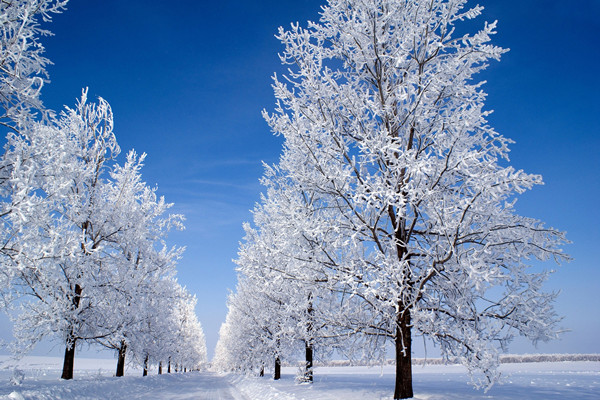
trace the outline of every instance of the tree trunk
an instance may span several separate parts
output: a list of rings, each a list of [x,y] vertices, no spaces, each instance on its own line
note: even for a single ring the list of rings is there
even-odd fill
[[[313,341],[314,335],[313,314],[314,312],[312,300],[314,298],[311,291],[308,296],[307,321],[307,335],[308,339],[305,340],[305,368],[303,381],[313,383]]]
[[[394,399],[405,399],[413,397],[412,378],[411,351],[411,319],[410,310],[407,308],[398,315],[395,343],[396,369],[396,377],[395,384]]]
[[[171,359],[169,356],[168,363],[168,368],[167,373],[171,373]]]
[[[281,362],[279,357],[278,355],[275,359],[274,376],[274,380],[279,380],[281,376]]]
[[[148,374],[148,367],[149,355],[146,355],[145,360],[144,358],[143,372],[143,376],[147,376]]]
[[[118,353],[118,360],[116,372],[116,376],[119,377],[125,376],[124,375],[125,358],[127,346],[124,340],[122,340],[121,343]]]
[[[264,365],[263,365],[260,370],[259,375],[259,377],[264,377]]]
[[[71,326],[67,340],[62,373],[61,378],[68,380],[73,379],[74,367],[74,360],[76,340],[73,326]],[[72,303],[75,310],[78,309],[80,301],[82,291],[82,287],[78,284],[76,284],[74,290],[74,295],[72,299]]]
[[[161,375],[162,373],[162,362],[163,361],[159,362],[158,370],[158,374]]]
[[[63,367],[61,378],[67,380],[73,379],[74,367],[74,362],[75,348],[76,340],[72,338],[71,343],[67,343],[65,351]]]
[[[305,345],[305,364],[304,381],[312,383],[313,381],[313,347],[311,342],[307,341],[306,340]]]
[[[410,308],[406,307],[403,301],[398,299],[398,311],[396,317],[395,351],[396,367],[394,400],[411,398],[413,397],[412,378],[412,370],[411,359],[412,355],[411,320]],[[406,226],[406,219],[398,216],[392,205],[388,205],[388,214],[393,225],[396,226],[395,230],[396,248],[399,261],[403,262],[408,253],[407,244],[410,239],[407,235]],[[410,260],[405,268],[405,278],[400,286],[410,286],[411,273]],[[397,192],[406,195],[406,191],[402,186],[406,178],[406,168],[401,171],[400,185]],[[408,145],[408,151],[412,146],[412,139],[414,132],[414,126],[410,133],[411,138]]]

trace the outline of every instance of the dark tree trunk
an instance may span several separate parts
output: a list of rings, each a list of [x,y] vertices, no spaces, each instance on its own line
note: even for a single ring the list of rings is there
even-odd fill
[[[275,359],[274,374],[274,380],[279,380],[281,377],[281,362],[279,357],[278,355]]]
[[[187,371],[187,367],[184,367],[183,372],[186,373]]]
[[[125,358],[127,346],[124,340],[121,343],[118,353],[118,360],[116,372],[116,376],[119,377],[125,376],[124,375]]]
[[[262,366],[260,370],[259,375],[260,377],[264,377],[264,366]]]
[[[162,362],[159,362],[158,370],[158,374],[161,375],[162,373]]]
[[[311,291],[308,296],[307,321],[308,319],[307,328],[307,335],[308,339],[305,342],[305,362],[304,381],[311,383],[313,382],[313,340],[314,334],[313,315],[314,311],[312,302],[313,296]]]
[[[395,380],[394,400],[412,398],[413,396],[412,379],[412,367],[411,363],[412,351],[411,324],[411,315],[410,308],[406,307],[403,301],[399,300],[398,305],[399,309],[396,319],[395,348],[396,369]],[[400,286],[410,286],[411,275],[410,262],[410,256],[406,257],[408,252],[407,244],[411,240],[406,229],[406,220],[398,215],[391,204],[388,207],[388,213],[391,222],[395,228],[396,247],[398,260],[402,262],[406,258],[408,263],[404,271],[406,276]],[[399,183],[401,182],[397,192],[406,195],[406,191],[402,186],[408,181],[406,177],[406,168],[401,171]],[[414,126],[410,131],[410,137],[408,147],[409,151],[412,147],[414,130]]]
[[[398,323],[396,331],[395,345],[396,367],[396,377],[395,384],[394,399],[405,399],[413,397],[412,378],[411,351],[411,318],[410,311],[407,307],[398,317]]]
[[[72,338],[72,343],[68,343],[65,350],[64,360],[62,373],[61,378],[68,380],[73,379],[74,367],[74,362],[75,348],[76,340]]]
[[[168,363],[168,368],[167,373],[171,373],[171,360],[169,356]]]
[[[305,344],[305,366],[304,381],[312,383],[313,381],[313,348],[312,344],[308,341],[306,341]]]
[[[63,368],[61,379],[66,379],[68,380],[73,379],[74,367],[74,361],[76,340],[73,325],[71,327],[67,341],[64,359]],[[72,301],[75,310],[78,309],[80,301],[82,291],[82,287],[78,284],[76,284],[74,290],[74,295]]]
[[[143,376],[147,376],[148,374],[148,367],[149,355],[146,355],[145,360],[144,358],[143,372]]]

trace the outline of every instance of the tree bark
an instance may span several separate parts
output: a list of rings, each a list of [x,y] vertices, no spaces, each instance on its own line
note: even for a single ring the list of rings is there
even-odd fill
[[[275,359],[274,376],[274,380],[279,380],[281,377],[281,362],[279,357],[278,355]]]
[[[313,298],[312,291],[308,297],[308,307],[307,312],[308,322],[307,331],[309,339],[305,341],[305,374],[304,378],[306,382],[313,383],[313,345],[314,331],[313,316],[314,312],[312,300]]]
[[[119,377],[125,376],[124,375],[125,358],[127,346],[124,340],[122,340],[121,343],[118,353],[118,360],[116,372],[116,376]]]
[[[410,309],[405,305],[403,301],[398,300],[398,313],[396,317],[395,351],[396,365],[394,400],[411,398],[413,397],[412,378],[412,368],[411,359],[412,355],[411,320],[411,316]],[[392,223],[395,227],[396,248],[399,262],[403,262],[405,257],[408,253],[407,244],[410,239],[406,230],[406,219],[400,217],[400,220],[397,219],[398,215],[391,204],[388,208],[388,214]],[[411,273],[410,266],[410,261],[408,261],[406,276],[401,286],[410,286]],[[411,128],[408,150],[412,149],[412,140],[414,133],[414,128]],[[400,182],[405,182],[406,168],[401,171]],[[399,186],[398,193],[405,195],[405,191]]]
[[[168,368],[167,373],[169,373],[170,375],[171,371],[171,359],[169,356],[168,363]]]
[[[159,362],[158,370],[158,374],[161,375],[162,373],[162,362],[163,361]]]
[[[263,365],[260,370],[259,373],[259,377],[264,377],[264,365]]]
[[[306,340],[305,345],[305,366],[304,381],[307,382],[312,383],[313,381],[313,347],[311,342]]]
[[[399,314],[397,318],[397,325],[395,341],[396,371],[395,389],[394,394],[394,399],[405,399],[413,397],[412,378],[411,349],[411,317],[409,308],[405,308]]]
[[[67,380],[73,379],[74,367],[74,361],[75,349],[76,339],[72,339],[72,343],[67,343],[65,351],[63,367],[61,378]]]
[[[73,326],[71,326],[70,329],[66,345],[63,367],[61,378],[68,380],[73,379],[74,367],[74,360],[76,340],[75,334]],[[75,310],[79,307],[82,290],[82,287],[78,284],[76,284],[74,290],[74,295],[72,299],[72,303]]]
[[[148,374],[148,367],[149,355],[146,355],[145,360],[144,358],[143,372],[143,376],[147,376]]]

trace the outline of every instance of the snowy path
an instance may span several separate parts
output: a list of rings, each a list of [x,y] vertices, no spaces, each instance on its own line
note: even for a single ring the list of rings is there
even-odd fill
[[[251,400],[239,392],[225,377],[208,372],[181,374],[166,374],[159,376],[114,378],[110,377],[100,377],[96,379],[77,379],[67,382],[56,379],[26,379],[21,386],[0,385],[0,400],[27,400],[31,399],[42,400],[58,399],[65,400],[75,399],[88,400],[113,399],[125,398],[131,400],[154,399],[187,400]]]

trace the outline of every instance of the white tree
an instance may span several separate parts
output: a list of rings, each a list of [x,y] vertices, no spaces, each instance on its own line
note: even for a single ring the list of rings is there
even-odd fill
[[[283,353],[287,347],[287,342],[283,342],[278,335],[282,317],[277,309],[282,306],[275,292],[265,297],[262,292],[257,290],[256,283],[240,277],[235,293],[231,293],[228,298],[228,311],[225,322],[221,326],[213,360],[213,368],[222,372],[235,371],[251,374],[256,374],[264,370],[265,366],[275,363],[274,373],[275,379],[279,379],[278,372]]]
[[[40,99],[40,90],[48,77],[45,68],[51,62],[43,56],[44,48],[39,41],[39,37],[51,35],[48,30],[41,28],[40,19],[44,22],[49,22],[53,14],[58,13],[65,9],[67,0],[11,0],[0,2],[0,124],[13,128],[24,125],[38,111],[43,109]]]
[[[140,314],[139,324],[133,336],[128,338],[128,348],[131,352],[135,363],[143,366],[145,376],[150,365],[157,365],[162,373],[162,362],[167,362],[170,373],[172,363],[177,371],[179,368],[200,369],[206,362],[206,349],[204,333],[195,313],[196,298],[191,295],[173,279],[164,279],[155,286],[155,291],[157,295],[142,299],[143,303],[139,308]]]
[[[231,347],[230,345],[232,334],[233,325],[229,322],[230,318],[230,312],[228,312],[225,322],[222,323],[219,330],[219,338],[215,347],[215,353],[211,362],[211,368],[216,371],[221,372],[229,372],[234,370],[231,366],[235,363],[233,351],[230,351]]]
[[[144,356],[156,355],[158,346],[170,347],[164,343],[179,344],[194,331],[200,343],[204,342],[201,328],[183,305],[194,302],[174,281],[176,263],[184,249],[165,245],[166,234],[174,227],[183,228],[181,215],[165,215],[170,206],[140,179],[145,154],[139,157],[132,151],[122,167],[113,161],[120,151],[113,133],[112,113],[107,102],[100,98],[99,104],[88,104],[85,91],[75,110],[68,109],[52,124],[34,123],[25,135],[12,135],[8,153],[13,160],[12,189],[15,207],[9,216],[17,236],[11,249],[12,271],[12,287],[27,298],[20,302],[21,312],[16,315],[15,334],[22,351],[26,351],[48,334],[66,344],[62,378],[72,379],[76,343],[83,341],[94,341],[119,351],[118,371],[122,374],[126,349],[129,345],[132,351],[143,346]],[[190,349],[199,347],[186,344]]]
[[[487,386],[497,380],[498,346],[503,348],[517,332],[535,341],[554,338],[558,319],[552,309],[553,296],[540,290],[546,274],[529,271],[527,259],[565,259],[559,247],[566,241],[563,234],[534,219],[518,216],[514,209],[516,196],[542,182],[541,177],[518,171],[508,165],[508,139],[495,132],[486,122],[485,94],[473,75],[486,68],[488,60],[498,60],[504,50],[489,43],[496,24],[485,24],[480,32],[454,37],[456,24],[479,16],[483,7],[465,8],[466,0],[330,0],[318,23],[310,23],[307,29],[293,24],[290,31],[280,30],[279,37],[285,47],[280,59],[291,66],[285,80],[273,79],[277,105],[274,115],[264,114],[273,131],[285,137],[284,150],[278,169],[301,190],[318,195],[332,211],[320,227],[339,226],[349,252],[324,264],[334,278],[348,287],[369,306],[380,324],[357,326],[367,345],[380,347],[384,336],[395,346],[396,378],[395,399],[412,397],[411,344],[413,334],[426,335],[439,345],[444,357],[457,356],[472,371],[483,371]]]
[[[23,134],[10,135],[7,156],[11,161],[11,189],[13,210],[6,216],[15,235],[10,251],[12,288],[30,298],[20,302],[21,311],[16,317],[15,334],[24,352],[49,333],[66,344],[63,378],[72,379],[75,347],[78,341],[106,339],[122,333],[131,313],[115,313],[115,308],[123,308],[121,302],[129,302],[140,294],[140,287],[148,292],[152,280],[173,273],[175,261],[182,252],[178,249],[167,249],[163,241],[171,226],[181,226],[181,215],[162,215],[170,206],[141,181],[140,170],[144,157],[138,158],[132,151],[123,167],[116,165],[113,160],[120,151],[113,133],[112,113],[107,102],[100,98],[99,104],[88,104],[85,91],[75,110],[68,109],[50,123],[33,123]]]
[[[63,378],[71,379],[76,340],[88,339],[109,334],[110,330],[96,310],[108,307],[105,294],[107,278],[103,274],[109,264],[104,259],[111,256],[118,235],[126,226],[119,225],[108,187],[102,178],[109,163],[120,151],[112,130],[112,113],[107,102],[101,99],[98,105],[88,104],[85,91],[76,109],[68,109],[50,123],[32,123],[25,134],[12,135],[8,152],[12,157],[13,196],[26,199],[10,214],[19,239],[15,241],[13,260],[16,266],[16,284],[33,300],[21,302],[22,311],[17,318],[15,333],[25,349],[29,348],[48,332],[57,332],[66,345]]]
[[[173,341],[176,345],[176,349],[177,357],[172,358],[180,367],[185,373],[186,369],[193,370],[198,370],[206,364],[207,360],[207,353],[204,332],[195,312],[195,307],[197,303],[196,297],[189,294],[185,288],[180,288],[181,295],[172,308],[176,328]]]
[[[316,196],[293,187],[293,183],[282,179],[275,168],[268,168],[263,182],[267,188],[267,193],[254,210],[254,230],[248,223],[244,226],[246,234],[236,262],[244,285],[238,286],[238,302],[249,302],[247,298],[260,297],[252,302],[263,306],[249,307],[249,312],[255,320],[258,314],[251,309],[258,308],[269,314],[262,319],[269,336],[277,337],[278,343],[293,343],[286,354],[288,358],[298,352],[296,348],[301,347],[304,352],[305,368],[301,379],[312,383],[312,369],[315,348],[321,360],[328,357],[334,348],[340,347],[340,338],[348,337],[346,326],[332,321],[340,321],[342,313],[349,310],[350,298],[343,296],[340,290],[343,285],[336,281],[337,277],[332,276],[324,265],[333,265],[332,257],[338,259],[343,252],[344,244],[337,225],[330,224],[325,230],[322,223],[332,221],[323,219],[323,214],[328,214],[328,210],[318,208],[325,203]],[[239,293],[242,288],[245,294]]]
[[[131,338],[135,338],[147,312],[144,308],[153,298],[167,295],[163,290],[163,281],[172,279],[175,275],[176,263],[180,258],[184,248],[167,248],[165,241],[168,231],[174,227],[183,229],[182,215],[165,215],[172,204],[165,203],[164,198],[157,198],[156,189],[151,189],[142,181],[141,172],[145,155],[138,157],[133,151],[128,154],[126,163],[122,166],[116,165],[111,172],[107,187],[109,191],[107,196],[114,211],[112,214],[120,220],[112,222],[116,226],[127,224],[118,235],[117,246],[111,255],[106,282],[111,298],[107,303],[111,308],[102,311],[105,320],[114,327],[115,334],[97,339],[99,343],[118,352],[117,376],[123,376],[126,350]],[[164,314],[169,307],[165,307],[161,312]],[[159,319],[163,314],[156,314]]]
[[[0,162],[0,257],[0,292],[3,305],[19,306],[21,312],[15,316],[16,349],[22,354],[43,337],[50,335],[66,344],[63,378],[72,378],[75,346],[81,340],[93,340],[125,352],[128,338],[139,332],[141,316],[149,316],[138,308],[165,294],[162,289],[175,290],[169,296],[177,306],[174,310],[165,304],[153,318],[170,320],[179,330],[170,329],[171,336],[166,340],[194,350],[180,361],[192,364],[201,359],[204,340],[201,326],[189,309],[196,302],[174,282],[175,264],[183,249],[166,247],[164,240],[171,227],[182,227],[180,215],[163,215],[170,206],[141,180],[140,171],[145,155],[138,157],[132,151],[122,167],[114,161],[120,151],[113,133],[112,110],[102,98],[97,104],[87,104],[87,89],[75,109],[66,109],[57,119],[50,110],[43,110],[39,93],[47,77],[45,68],[49,63],[38,37],[52,34],[40,26],[65,8],[67,0],[13,0],[0,2],[0,124],[10,128],[4,154]],[[190,335],[195,335],[199,343],[190,343]],[[18,296],[26,296],[15,303],[11,303]]]
[[[51,62],[43,56],[44,49],[38,37],[52,34],[40,26],[40,19],[44,22],[51,21],[52,14],[61,12],[68,1],[54,0],[14,0],[0,2],[0,125],[9,128],[7,142],[14,142],[15,136],[27,126],[38,111],[44,116],[49,115],[43,108],[40,99],[40,90],[48,76],[45,67]],[[22,168],[17,174],[23,177],[23,169],[27,169],[29,182],[35,179],[36,171],[31,161],[27,159],[27,151],[21,154],[17,152],[18,162],[23,162],[18,166],[13,165],[14,159],[5,153],[0,161],[0,244],[0,288],[4,307],[11,299],[8,292],[11,282],[14,263],[10,257],[15,254],[13,246],[16,233],[13,221],[20,218],[16,209],[35,205],[22,196],[27,180],[18,183],[20,192],[14,192],[15,186],[15,168]]]

